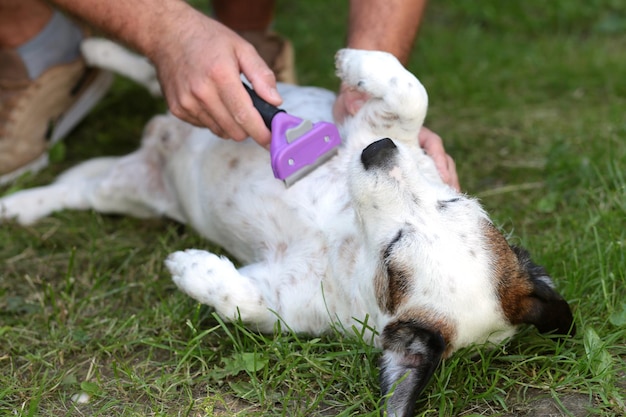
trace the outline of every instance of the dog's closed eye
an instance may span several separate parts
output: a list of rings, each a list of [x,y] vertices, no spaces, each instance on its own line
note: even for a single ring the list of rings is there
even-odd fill
[[[446,209],[451,206],[450,205],[460,201],[461,199],[460,197],[456,197],[451,199],[445,200],[438,200],[437,203],[437,209],[441,211]]]

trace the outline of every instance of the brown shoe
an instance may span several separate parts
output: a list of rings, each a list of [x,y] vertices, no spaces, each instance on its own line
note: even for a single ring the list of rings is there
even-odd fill
[[[249,31],[237,32],[255,47],[260,55],[274,72],[276,76],[277,81],[292,84],[297,84],[297,79],[295,71],[294,54],[293,46],[289,40],[283,38],[277,34],[271,32]]]
[[[82,59],[78,59],[70,63],[51,67],[34,80],[30,80],[25,66],[17,52],[13,50],[0,50],[0,185],[10,182],[25,172],[35,172],[46,166],[48,161],[47,151],[49,147],[69,133],[86,115],[108,90],[113,80],[113,75],[106,71],[86,67]]]

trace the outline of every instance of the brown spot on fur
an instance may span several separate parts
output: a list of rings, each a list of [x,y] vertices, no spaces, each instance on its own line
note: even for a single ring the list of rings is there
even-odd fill
[[[387,121],[397,121],[401,118],[400,117],[397,113],[384,111],[385,112],[379,112],[375,114],[375,117],[382,120]]]
[[[286,253],[288,248],[288,244],[285,242],[279,242],[276,247],[276,254],[277,258],[283,258]]]
[[[375,282],[377,298],[380,308],[389,313],[394,314],[396,310],[404,301],[407,296],[411,293],[412,287],[410,278],[412,273],[409,267],[395,260],[393,254],[393,247],[396,242],[402,238],[403,232],[401,229],[395,238],[385,249],[382,255],[382,265],[380,265],[379,270],[376,274]]]
[[[393,313],[403,302],[407,295],[411,293],[411,288],[409,272],[401,268],[388,268],[388,282],[389,280],[388,289],[389,294],[388,301],[388,308]]]
[[[229,169],[233,170],[238,167],[240,163],[240,159],[238,158],[232,158],[228,163],[228,165]]]
[[[357,262],[358,242],[356,236],[352,235],[349,235],[342,240],[339,246],[338,255],[339,253],[339,261],[343,264],[345,268],[342,268],[348,276],[352,274]],[[327,250],[327,246],[323,247]]]
[[[521,267],[517,256],[511,248],[502,234],[490,223],[485,223],[484,227],[487,243],[490,247],[493,254],[493,260],[491,265],[497,293],[504,314],[511,324],[520,324],[524,322],[523,318],[527,315],[532,306],[532,301],[529,297],[533,290],[528,274]]]
[[[416,324],[423,328],[428,329],[433,332],[441,334],[444,340],[446,348],[443,355],[444,358],[449,356],[454,350],[452,343],[456,336],[456,325],[454,321],[443,315],[429,309],[416,308],[413,308],[402,311],[394,320],[400,322],[411,322]]]
[[[376,298],[378,306],[383,312],[387,313],[391,313],[388,303],[388,282],[386,272],[383,270],[382,265],[379,265],[376,270],[374,278],[374,286]]]

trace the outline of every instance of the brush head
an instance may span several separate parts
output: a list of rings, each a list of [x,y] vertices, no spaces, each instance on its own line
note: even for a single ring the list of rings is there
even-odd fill
[[[282,179],[284,184],[287,189],[300,180],[304,178],[317,168],[322,165],[333,157],[337,154],[337,148],[333,148],[325,154],[320,156],[314,164],[310,164],[295,172],[286,178]]]
[[[310,122],[285,113],[280,113],[275,115],[272,121],[272,141],[270,147],[272,169],[276,178],[284,181],[287,187],[292,185],[332,157],[341,143],[341,138],[335,125],[327,122],[318,122],[314,124]]]

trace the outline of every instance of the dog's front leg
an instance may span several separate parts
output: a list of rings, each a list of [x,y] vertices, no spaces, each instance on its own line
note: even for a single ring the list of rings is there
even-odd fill
[[[426,115],[428,104],[428,96],[426,90],[417,78],[403,67],[401,63],[391,54],[379,51],[367,51],[352,49],[341,49],[336,55],[336,64],[337,74],[345,85],[363,93],[370,97],[355,116],[351,129],[356,130],[365,126],[371,134],[368,139],[388,137],[409,144],[417,144],[416,138]]]
[[[166,259],[165,263],[171,274],[173,280],[179,289],[199,302],[213,307],[219,315],[225,319],[232,321],[240,319],[246,324],[256,326],[261,332],[271,332],[278,317],[271,311],[260,285],[253,278],[243,275],[238,271],[230,260],[202,250],[190,249],[173,253]]]

